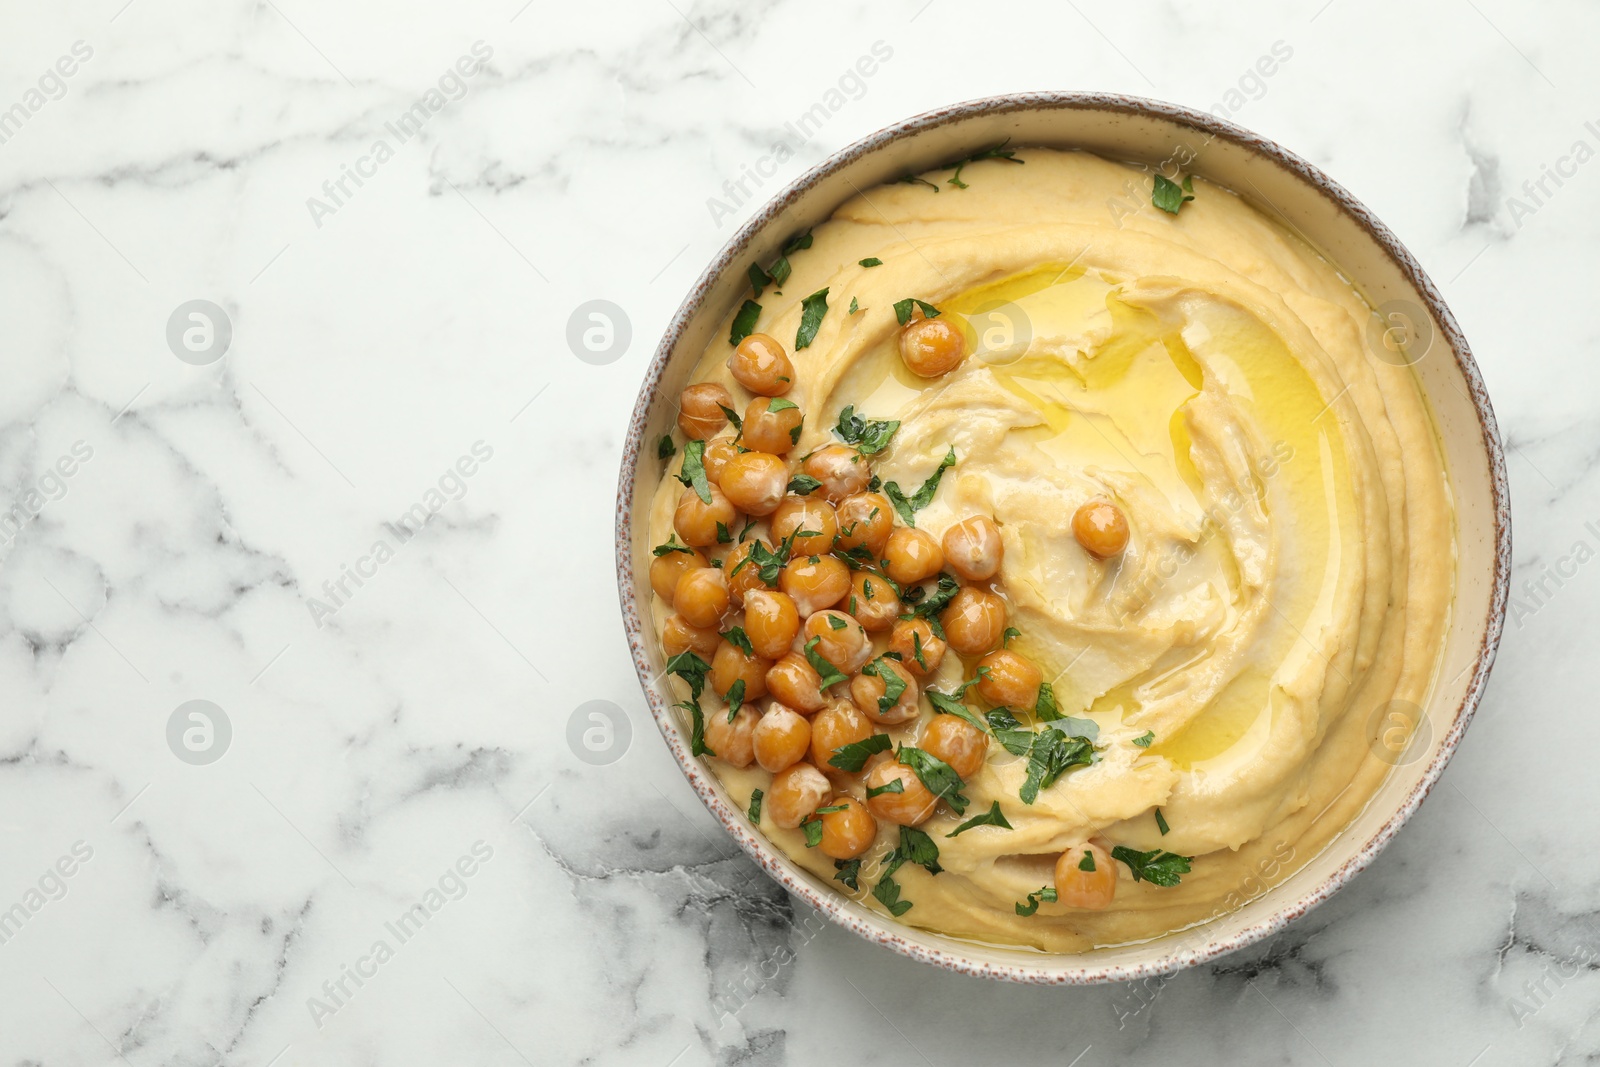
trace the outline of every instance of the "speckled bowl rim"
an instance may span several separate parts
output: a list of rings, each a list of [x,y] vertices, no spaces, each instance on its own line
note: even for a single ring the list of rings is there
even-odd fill
[[[839,151],[788,185],[744,225],[712,260],[672,319],[649,366],[626,435],[617,500],[615,545],[622,615],[635,666],[652,713],[674,757],[697,794],[742,849],[781,885],[844,928],[908,957],[960,974],[1035,984],[1083,985],[1157,977],[1200,964],[1265,939],[1326,900],[1372,863],[1436,785],[1479,705],[1503,630],[1511,568],[1511,519],[1504,453],[1487,391],[1463,333],[1433,282],[1407,248],[1371,211],[1321,170],[1271,140],[1211,114],[1174,104],[1126,95],[1083,92],[1029,92],[971,100],[930,111],[885,128]],[[1438,324],[1470,391],[1488,461],[1495,523],[1494,568],[1488,616],[1470,682],[1437,754],[1399,808],[1365,845],[1313,891],[1232,934],[1136,965],[1095,963],[1092,956],[1042,956],[1055,962],[1050,967],[998,964],[963,954],[954,938],[947,949],[907,941],[893,919],[853,914],[840,894],[819,890],[787,870],[771,842],[751,830],[745,813],[730,806],[717,793],[712,772],[689,753],[667,703],[653,689],[649,645],[656,637],[645,624],[649,612],[635,597],[632,513],[637,465],[651,403],[686,325],[697,315],[722,271],[736,269],[750,242],[820,180],[906,136],[984,115],[1041,110],[1090,110],[1163,119],[1237,145],[1298,175],[1357,223],[1381,247],[1423,301]]]

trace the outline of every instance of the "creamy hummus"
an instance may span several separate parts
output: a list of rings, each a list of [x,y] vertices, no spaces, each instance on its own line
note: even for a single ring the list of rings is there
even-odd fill
[[[1451,605],[1455,569],[1449,486],[1426,404],[1410,371],[1368,349],[1373,310],[1328,261],[1236,195],[1200,180],[1178,215],[1129,201],[1128,186],[1150,189],[1148,173],[1086,154],[1022,148],[1017,159],[967,164],[958,189],[935,171],[929,183],[880,186],[845,203],[790,260],[794,275],[764,296],[757,328],[790,346],[797,379],[787,396],[806,412],[796,457],[828,443],[842,407],[902,425],[872,468],[883,480],[918,487],[953,447],[958,459],[915,524],[935,535],[970,514],[994,517],[1005,553],[997,587],[1021,636],[1010,645],[1041,665],[1063,712],[1097,724],[1097,762],[1070,770],[1028,805],[1018,799],[1028,762],[991,743],[985,768],[965,782],[969,818],[998,801],[1013,830],[985,826],[947,838],[962,818],[945,809],[922,827],[939,845],[939,875],[908,862],[894,875],[912,906],[899,921],[963,937],[1065,952],[1159,936],[1235,908],[1310,859],[1353,819],[1395,761],[1373,729],[1392,707],[1425,707]],[[1026,917],[1015,906],[1050,882],[1057,855],[1085,839],[1193,857],[1178,886],[1136,882],[1124,867],[1110,908],[1087,912],[1048,902]],[[972,353],[957,371],[931,381],[910,376],[896,355],[896,301],[923,299],[964,327]],[[1114,499],[1127,511],[1132,537],[1120,558],[1103,564],[1079,547],[1069,526],[1075,509],[1092,499]],[[790,857],[842,893],[834,862],[766,819],[761,827]],[[652,545],[667,541],[681,489],[672,462],[649,514]],[[827,287],[828,310],[810,346],[793,350],[803,298]],[[872,870],[896,843],[896,826],[883,824],[854,894],[875,909]],[[707,760],[742,805],[771,775]],[[691,379],[729,385],[727,324]],[[972,661],[950,654],[927,686],[949,692],[971,677]],[[925,700],[920,718],[881,730],[910,745],[934,713]],[[656,602],[658,628],[671,610]]]

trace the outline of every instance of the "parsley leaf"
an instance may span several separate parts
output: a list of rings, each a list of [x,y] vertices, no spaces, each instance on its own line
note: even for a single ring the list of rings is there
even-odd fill
[[[753,291],[753,296],[759,299],[765,286],[772,283],[773,279],[755,263],[751,263],[748,269],[748,275]]]
[[[783,410],[799,408],[797,404],[785,398],[779,397],[773,397],[768,400],[767,411],[774,414]]]
[[[761,305],[753,300],[746,299],[732,321],[729,338],[729,345],[736,346],[753,332],[762,310]]]
[[[996,800],[988,812],[973,817],[960,824],[956,829],[945,836],[952,838],[965,831],[981,825],[991,825],[1009,830],[1013,828],[1003,815]]]
[[[776,585],[783,568],[788,562],[792,549],[793,541],[800,531],[796,531],[782,541],[777,549],[770,549],[760,540],[753,542],[746,556],[737,563],[729,573],[730,578],[737,574],[747,565],[755,566],[762,583],[770,588]]]
[[[899,420],[869,420],[855,413],[855,409],[853,405],[842,409],[834,433],[842,442],[855,446],[862,455],[872,455],[884,450],[901,424]]]
[[[1193,193],[1192,176],[1185,177],[1181,186],[1160,174],[1155,174],[1154,179],[1152,202],[1155,207],[1166,212],[1177,215],[1184,203],[1195,199]]]
[[[924,867],[931,874],[936,875],[943,870],[938,862],[939,850],[937,845],[929,835],[920,829],[901,825],[900,830],[900,843],[896,853],[905,860]]]
[[[914,514],[932,502],[945,470],[957,463],[957,455],[951,446],[946,456],[932,474],[911,498],[907,498],[896,482],[885,483],[884,490],[897,511],[908,526],[915,526]]]
[[[900,899],[900,888],[890,872],[883,875],[873,889],[873,895],[894,917],[900,917],[913,906],[912,902]]]
[[[850,772],[859,772],[871,755],[888,750],[893,746],[889,735],[881,733],[872,735],[861,741],[837,747],[828,762],[831,766]]]
[[[1068,770],[1076,766],[1087,766],[1094,762],[1093,748],[1088,739],[1081,737],[1069,737],[1054,727],[1048,727],[1035,734],[1027,752],[1029,763],[1026,780],[1019,791],[1020,798],[1027,804],[1033,804],[1040,791],[1052,785]]]
[[[817,650],[817,646],[820,642],[820,636],[814,636],[804,645],[804,653],[807,660],[821,677],[819,688],[825,690],[834,685],[848,680],[846,676],[820,654]]]
[[[955,770],[937,757],[918,748],[902,745],[897,754],[900,762],[911,768],[922,782],[936,798],[944,800],[957,815],[964,814],[969,800],[959,792],[965,784]]]
[[[887,712],[894,708],[907,689],[907,683],[899,672],[884,665],[887,654],[865,665],[861,670],[860,674],[878,677],[884,684],[884,692],[878,699],[879,712]]]
[[[847,314],[854,315],[859,311],[859,306],[857,297],[853,295],[851,299],[851,302],[847,310]]]
[[[803,299],[801,321],[796,334],[795,351],[808,347],[814,340],[828,309],[827,299],[828,287],[824,288]]]
[[[959,698],[959,694],[951,695],[932,689],[925,689],[924,693],[933,705],[937,713],[951,714],[963,719],[981,730],[984,729],[984,724]]]
[[[782,255],[786,256],[797,251],[810,248],[813,243],[812,231],[809,229],[792,238],[783,245],[780,251]]]
[[[663,434],[658,443],[657,448],[657,454],[658,460],[665,462],[671,459],[676,453],[676,448],[670,434]]]
[[[753,823],[759,824],[761,816],[762,804],[764,793],[760,788],[755,788],[752,793],[748,809],[748,816]]]
[[[1002,649],[1006,648],[1010,640],[1021,636],[1021,631],[1017,628],[1013,626],[1008,626],[1004,631],[1002,637]]]
[[[806,847],[813,848],[820,844],[823,832],[823,825],[821,819],[815,816],[810,816],[801,824],[805,837]]]
[[[846,861],[835,859],[835,865],[837,872],[833,879],[840,881],[854,892],[859,890],[858,878],[860,873],[861,861],[860,857]]]
[[[870,799],[876,796],[886,794],[902,794],[904,790],[903,779],[895,777],[881,786],[867,788],[866,797]]]
[[[802,496],[808,495],[820,487],[822,483],[812,476],[801,473],[792,477],[787,486],[787,491]]]
[[[719,408],[738,433],[742,434],[742,419],[738,413],[732,409],[724,405],[718,404]]]
[[[1147,748],[1152,744],[1155,739],[1154,731],[1148,731],[1139,738],[1134,739],[1132,743],[1136,746],[1143,748]]]
[[[1161,834],[1164,836],[1169,833],[1170,828],[1163,815],[1159,807],[1154,809],[1155,819]]]
[[[720,544],[728,544],[732,543],[733,539],[731,532],[725,523],[717,520],[716,525],[717,542]]]
[[[1161,850],[1142,852],[1120,845],[1113,848],[1112,857],[1128,865],[1136,882],[1143,880],[1165,888],[1179,885],[1181,875],[1190,872],[1191,857],[1185,857]]]
[[[715,752],[706,745],[704,738],[704,730],[705,724],[702,710],[697,700],[690,700],[677,703],[674,707],[682,708],[688,711],[692,718],[691,743],[691,754],[696,756],[705,755],[716,756]]]
[[[1079,870],[1091,873],[1093,873],[1097,870],[1093,851],[1085,847],[1083,851],[1083,857],[1077,865]]]
[[[1036,699],[1035,712],[1041,721],[1053,721],[1063,718],[1058,706],[1051,682],[1041,682]]]
[[[710,505],[712,501],[709,484],[703,462],[705,442],[700,440],[686,442],[684,449],[684,457],[677,479],[686,486],[694,488],[703,503]]]
[[[912,615],[931,620],[945,609],[960,590],[959,581],[952,575],[942,572],[939,576],[936,590],[915,606]]]
[[[940,313],[939,309],[931,304],[916,298],[905,298],[895,302],[893,306],[899,326],[905,326],[911,321],[913,305],[921,310],[925,318],[930,319],[938,317]]]
[[[907,174],[895,180],[892,184],[918,184],[926,186],[937,193],[940,191],[937,185],[919,176]]]
[[[986,160],[1002,160],[1022,165],[1026,161],[1015,158],[1015,150],[1004,149],[1008,139],[940,169],[954,169],[954,174],[947,180],[947,184],[963,189],[970,187],[960,179],[961,172],[965,165]]]
[[[868,268],[875,267],[882,264],[882,260],[875,257],[868,257],[859,261],[859,265],[864,268]]]
[[[661,557],[674,552],[680,552],[693,555],[693,549],[678,542],[675,533],[671,533],[667,542],[657,546],[653,549],[653,556]]]
[[[735,626],[720,635],[737,647],[748,657],[754,657],[754,652],[752,644],[743,627]]]
[[[703,692],[707,675],[711,665],[692,651],[684,651],[668,660],[664,669],[666,674],[679,676],[689,684],[693,700],[698,700]]]
[[[1035,892],[1028,894],[1026,903],[1019,902],[1015,904],[1015,910],[1017,915],[1025,917],[1033,915],[1037,910],[1041,902],[1048,902],[1055,903],[1058,899],[1058,890],[1052,886],[1046,886]]]
[[[733,722],[743,705],[746,687],[743,677],[735,680],[729,689],[725,697],[728,704],[728,722]]]

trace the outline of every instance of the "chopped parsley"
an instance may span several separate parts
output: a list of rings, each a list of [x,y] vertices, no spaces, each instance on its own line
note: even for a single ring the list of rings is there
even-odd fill
[[[1009,830],[1014,829],[1000,810],[999,803],[995,801],[988,812],[973,817],[963,822],[946,836],[952,838],[972,828],[983,825],[990,825]]]
[[[935,708],[936,713],[951,714],[963,719],[980,730],[985,729],[984,724],[962,701],[961,697],[967,688],[976,683],[975,679],[965,684],[953,694],[948,694],[932,689],[925,689],[924,693]]]
[[[1097,869],[1093,851],[1087,848],[1083,849],[1083,856],[1080,860],[1077,866],[1080,871],[1091,873],[1095,873]]]
[[[870,420],[856,413],[852,404],[842,409],[834,433],[842,441],[853,446],[863,455],[872,455],[880,452],[886,447],[901,424],[899,420]]]
[[[802,496],[808,495],[822,486],[820,480],[802,473],[794,476],[787,485],[787,491]]]
[[[957,455],[951,446],[946,455],[935,470],[913,496],[907,498],[896,482],[886,482],[883,489],[896,510],[908,526],[915,526],[914,514],[932,502],[945,470],[957,463]]]
[[[832,766],[852,773],[860,771],[869,757],[879,752],[888,751],[893,744],[889,735],[881,733],[872,735],[861,741],[837,747],[828,762]]]
[[[1041,682],[1036,700],[1035,713],[1041,721],[1053,721],[1063,718],[1061,714],[1050,682]]]
[[[773,282],[772,277],[756,263],[750,263],[747,274],[753,290],[753,296],[759,299],[765,286]]]
[[[657,546],[653,549],[653,556],[661,557],[674,552],[680,552],[693,555],[693,549],[678,542],[675,533],[671,533],[667,542]]]
[[[808,347],[813,342],[828,309],[827,299],[828,287],[823,288],[803,299],[801,321],[796,334],[795,347],[796,351]]]
[[[869,268],[878,266],[882,264],[882,260],[875,257],[868,257],[859,261],[859,265],[864,268]]]
[[[748,815],[751,821],[759,824],[761,816],[762,804],[764,793],[760,788],[755,788],[752,793],[748,809]]]
[[[732,543],[733,539],[731,532],[725,523],[717,520],[716,525],[717,542],[720,544],[728,544]]]
[[[754,331],[763,307],[752,299],[746,299],[732,321],[729,338],[729,345],[736,346]]]
[[[960,590],[960,583],[954,576],[942,571],[938,578],[936,590],[918,603],[912,612],[913,616],[931,620],[945,609]]]
[[[1055,903],[1058,899],[1058,893],[1056,888],[1052,886],[1046,886],[1035,892],[1028,894],[1026,903],[1021,902],[1015,903],[1015,910],[1017,915],[1025,917],[1033,915],[1037,910],[1041,902]]]
[[[941,874],[942,868],[938,862],[939,850],[937,845],[929,835],[920,829],[902,825],[899,830],[900,843],[896,853],[907,862],[922,866],[932,875]]]
[[[777,549],[771,549],[759,540],[752,542],[748,553],[733,568],[729,573],[730,578],[735,575],[747,565],[755,566],[762,583],[769,587],[776,585],[783,568],[789,561],[794,539],[801,531],[796,531],[781,542]]]
[[[738,433],[742,434],[743,425],[740,415],[732,409],[724,405],[718,404],[719,408]]]
[[[857,297],[853,295],[851,299],[851,302],[847,310],[847,314],[854,315],[859,311],[859,306]]]
[[[1134,739],[1132,743],[1136,746],[1143,748],[1147,748],[1152,744],[1155,739],[1154,731],[1148,731],[1139,738]]]
[[[1010,640],[1021,636],[1021,631],[1017,628],[1013,626],[1008,626],[1004,631],[1002,637],[1002,650],[1007,647]]]
[[[919,176],[910,174],[907,174],[895,180],[892,184],[917,184],[925,186],[931,189],[936,193],[940,191],[937,185]]]
[[[1112,853],[1113,858],[1126,864],[1130,869],[1136,881],[1148,881],[1161,887],[1172,887],[1179,884],[1181,875],[1190,872],[1191,857],[1185,857],[1161,850],[1142,852],[1120,845],[1113,848]]]
[[[969,186],[960,179],[961,172],[965,165],[986,160],[1000,160],[1023,165],[1024,160],[1015,158],[1015,150],[1006,149],[1005,145],[1009,142],[1009,138],[998,144],[991,146],[941,169],[950,169],[953,165],[954,173],[947,181],[948,184],[960,189],[965,189]]]
[[[745,680],[740,678],[735,680],[728,690],[725,698],[728,704],[728,722],[733,722],[744,703],[746,688]]]
[[[741,650],[746,657],[754,657],[754,652],[752,644],[743,627],[735,626],[720,635]]]
[[[909,767],[936,798],[944,800],[957,815],[964,813],[970,801],[959,792],[965,784],[955,770],[937,757],[918,748],[902,745],[897,754],[899,761]]]
[[[860,873],[861,860],[859,857],[847,861],[841,860],[835,860],[836,873],[833,879],[840,881],[854,892],[859,890],[858,878]]]
[[[692,718],[691,741],[691,755],[717,755],[705,742],[704,737],[705,722],[702,710],[697,700],[690,700],[676,703],[674,707],[682,708],[689,712]]]
[[[823,833],[823,825],[821,819],[814,815],[807,818],[801,825],[804,832],[806,847],[813,848],[820,844]]]
[[[664,669],[666,674],[678,676],[688,683],[691,689],[692,698],[698,700],[703,692],[707,675],[711,669],[710,664],[692,651],[684,651],[668,660]]]
[[[884,660],[893,653],[881,656],[861,668],[861,674],[877,677],[884,683],[884,692],[878,699],[879,713],[885,713],[893,709],[909,687],[899,671],[886,667]]]
[[[785,398],[779,397],[773,397],[768,400],[767,411],[773,414],[785,410],[798,408],[797,404]]]
[[[816,650],[820,640],[820,636],[814,636],[804,645],[804,653],[808,662],[820,676],[819,688],[825,690],[836,684],[847,681],[847,677]]]
[[[905,791],[902,778],[896,777],[881,786],[867,788],[866,795],[868,799],[885,794],[901,794]]]
[[[913,306],[921,310],[925,318],[930,319],[938,317],[940,313],[939,309],[931,304],[916,298],[905,298],[895,302],[893,306],[899,326],[906,326],[911,320]]]
[[[670,434],[663,434],[658,443],[657,448],[657,456],[660,461],[664,462],[670,460],[676,453],[676,448]]]
[[[873,895],[894,917],[900,917],[913,906],[912,902],[900,899],[900,888],[893,878],[893,870],[899,868],[897,864],[881,877],[873,889]]]
[[[705,505],[712,505],[712,497],[703,461],[705,442],[700,440],[688,441],[684,448],[684,457],[677,479],[687,487],[692,487]]]
[[[1152,202],[1155,207],[1176,216],[1184,203],[1195,199],[1193,192],[1192,176],[1185,176],[1181,186],[1160,174],[1155,174],[1154,179]]]
[[[1159,807],[1154,809],[1155,820],[1162,836],[1169,834],[1170,828],[1163,815]]]
[[[738,542],[743,543],[751,531],[758,524],[758,520],[750,517],[738,535]]]
[[[913,643],[913,657],[918,664],[925,672],[930,669],[926,661],[920,635],[920,631],[912,629]]]

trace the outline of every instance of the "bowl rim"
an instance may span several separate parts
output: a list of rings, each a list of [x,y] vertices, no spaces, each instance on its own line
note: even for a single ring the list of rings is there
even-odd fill
[[[1464,335],[1438,289],[1409,250],[1364,204],[1315,166],[1270,139],[1210,113],[1185,106],[1132,95],[1076,91],[1040,91],[976,98],[928,111],[883,128],[835,152],[788,184],[736,231],[701,274],[670,321],[644,376],[625,439],[616,505],[615,548],[623,620],[637,674],[653,717],[691,787],[741,848],[778,883],[844,928],[912,959],[968,975],[1034,984],[1085,985],[1170,975],[1257,942],[1276,933],[1331,896],[1372,863],[1436,785],[1480,703],[1504,627],[1511,569],[1511,514],[1504,452],[1487,390]],[[688,752],[666,701],[653,689],[648,634],[634,590],[632,507],[637,467],[650,408],[673,351],[691,319],[699,313],[718,278],[735,264],[756,237],[821,180],[902,138],[983,115],[1042,110],[1088,110],[1163,119],[1212,139],[1223,139],[1289,170],[1317,190],[1372,238],[1400,271],[1437,322],[1469,390],[1488,463],[1494,520],[1494,562],[1489,608],[1471,678],[1437,753],[1403,802],[1368,841],[1312,891],[1231,934],[1136,964],[1097,964],[1091,956],[1042,955],[1040,966],[995,963],[909,940],[892,919],[849,911],[841,894],[818,890],[788,870],[775,846],[748,826],[746,816],[719,797],[710,770]]]

